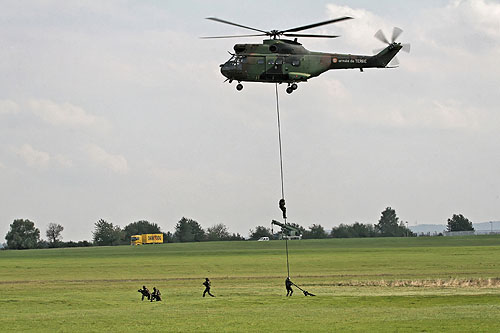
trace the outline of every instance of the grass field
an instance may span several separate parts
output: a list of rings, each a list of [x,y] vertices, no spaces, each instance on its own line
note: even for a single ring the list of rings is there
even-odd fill
[[[279,331],[342,332],[500,332],[500,236],[476,236],[470,237],[397,238],[306,240],[289,242],[291,275],[294,282],[319,296],[305,298],[298,289],[291,298],[285,297],[284,280],[286,276],[285,245],[282,241],[258,242],[214,242],[153,245],[138,247],[127,246],[13,251],[0,251],[0,322],[2,331],[97,332],[167,331],[172,332],[275,332]],[[138,290],[143,284],[161,289],[164,301],[155,303],[141,302]],[[215,298],[201,298],[204,277],[210,277]]]

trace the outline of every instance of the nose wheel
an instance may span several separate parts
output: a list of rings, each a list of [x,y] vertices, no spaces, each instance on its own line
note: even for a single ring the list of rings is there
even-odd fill
[[[243,89],[243,85],[240,83],[238,83],[236,87],[237,90],[240,91]]]
[[[298,85],[295,83],[291,84],[290,86],[290,83],[286,90],[287,93],[290,94],[298,88]]]

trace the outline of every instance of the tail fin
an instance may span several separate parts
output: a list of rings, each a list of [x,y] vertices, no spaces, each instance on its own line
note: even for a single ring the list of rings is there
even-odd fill
[[[378,67],[380,67],[385,68],[391,61],[401,49],[402,47],[400,43],[392,43],[374,56],[372,57],[374,58],[376,62]]]

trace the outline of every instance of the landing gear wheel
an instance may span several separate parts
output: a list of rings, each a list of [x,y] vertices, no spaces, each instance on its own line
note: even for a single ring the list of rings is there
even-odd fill
[[[286,90],[287,93],[290,94],[294,91],[292,87],[288,87]]]
[[[243,89],[243,86],[240,82],[236,87],[237,90],[240,91]]]
[[[298,86],[296,83],[293,83],[291,86],[292,89],[295,90],[299,87]]]

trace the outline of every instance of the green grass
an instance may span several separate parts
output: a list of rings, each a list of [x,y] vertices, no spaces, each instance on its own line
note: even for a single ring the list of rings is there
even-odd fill
[[[319,296],[306,298],[297,290],[292,298],[285,298],[284,279],[286,275],[284,242],[220,242],[85,248],[14,251],[0,251],[0,323],[3,331],[92,332],[114,331],[231,332],[295,331],[328,332],[336,331],[373,332],[443,332],[500,332],[500,237],[494,236],[468,237],[398,238],[305,240],[289,242],[291,276],[296,283]],[[156,303],[141,302],[137,290],[144,284],[162,290],[164,301]],[[204,277],[211,277],[215,298],[201,298]]]

